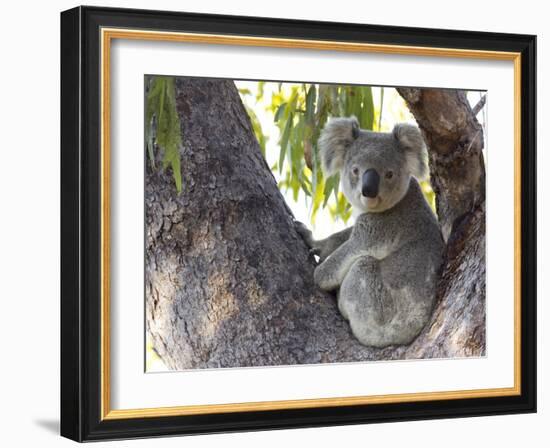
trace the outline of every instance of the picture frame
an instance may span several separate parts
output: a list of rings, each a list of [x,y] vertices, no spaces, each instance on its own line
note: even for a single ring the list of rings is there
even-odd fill
[[[536,44],[536,36],[525,35],[354,24],[91,7],[78,7],[61,13],[61,435],[77,441],[153,437],[157,436],[306,427],[536,412]],[[110,269],[110,248],[116,236],[110,234],[111,211],[111,149],[110,104],[111,44],[117,39],[156,42],[188,42],[204,46],[234,45],[242,49],[283,48],[290,51],[307,50],[370,54],[512,62],[513,71],[514,137],[514,179],[508,179],[514,190],[514,242],[508,241],[514,248],[514,291],[508,291],[514,302],[513,386],[467,390],[337,397],[214,404],[116,409],[111,408],[111,315],[110,286],[116,281]]]

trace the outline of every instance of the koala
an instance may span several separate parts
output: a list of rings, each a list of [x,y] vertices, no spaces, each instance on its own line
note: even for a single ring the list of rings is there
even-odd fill
[[[349,323],[353,334],[363,345],[377,347],[410,344],[426,324],[431,314],[435,296],[436,283],[443,254],[444,244],[437,219],[423,195],[419,183],[428,174],[427,151],[419,129],[410,124],[397,124],[390,133],[361,130],[356,117],[331,119],[321,132],[318,145],[322,165],[326,177],[339,173],[342,191],[358,215],[353,226],[322,240],[314,240],[311,232],[301,223],[297,222],[297,229],[311,250],[321,258],[314,272],[314,283],[324,291],[336,291],[339,311]]]

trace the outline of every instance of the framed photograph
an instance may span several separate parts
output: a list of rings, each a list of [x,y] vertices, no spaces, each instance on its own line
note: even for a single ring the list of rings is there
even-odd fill
[[[536,321],[535,36],[168,12],[80,7],[61,13],[61,272],[61,434],[78,441],[536,412]]]

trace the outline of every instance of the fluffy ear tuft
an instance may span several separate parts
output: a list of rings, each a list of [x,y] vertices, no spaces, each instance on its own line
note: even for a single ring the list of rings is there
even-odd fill
[[[324,173],[327,178],[337,172],[342,168],[346,151],[349,146],[359,135],[359,124],[357,118],[353,116],[346,118],[331,118],[324,127],[319,138],[318,145]]]
[[[393,132],[394,136],[405,153],[407,166],[411,174],[419,180],[424,180],[428,175],[428,156],[426,146],[420,131],[416,126],[410,124],[403,123],[394,125]]]

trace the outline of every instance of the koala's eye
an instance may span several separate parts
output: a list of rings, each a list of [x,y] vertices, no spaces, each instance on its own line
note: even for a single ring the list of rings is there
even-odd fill
[[[352,168],[352,172],[354,176],[358,176],[359,174],[359,168],[356,166]]]
[[[390,179],[393,178],[394,172],[390,170],[385,173],[385,177],[386,179]]]

